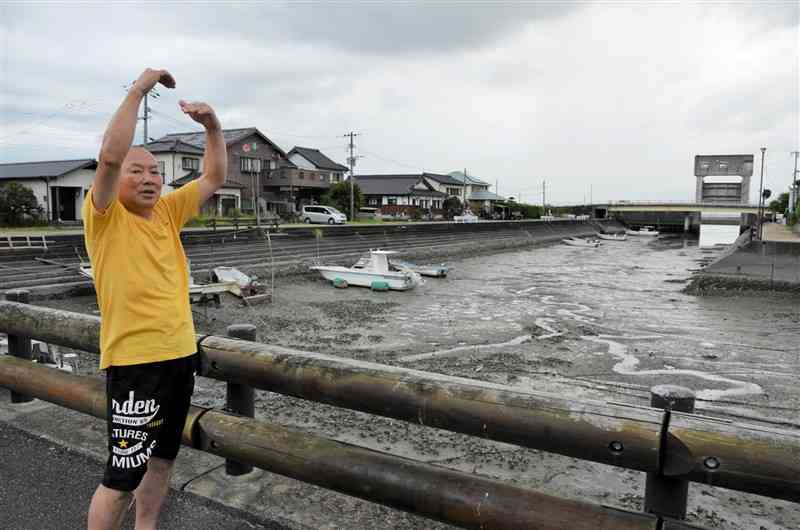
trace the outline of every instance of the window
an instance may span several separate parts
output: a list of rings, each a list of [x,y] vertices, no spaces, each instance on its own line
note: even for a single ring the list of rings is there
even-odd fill
[[[305,173],[304,171],[300,171],[299,174],[299,179],[305,179]]]
[[[190,157],[182,157],[182,169],[187,170],[199,170],[200,164],[199,159]]]
[[[242,157],[240,160],[240,170],[243,172],[253,173],[257,173],[261,171],[261,160],[256,158]]]
[[[387,198],[387,204],[390,205],[396,205],[397,203],[397,198],[395,197],[391,197]]]
[[[165,162],[163,161],[158,161],[158,170],[162,177],[162,184],[165,183]]]

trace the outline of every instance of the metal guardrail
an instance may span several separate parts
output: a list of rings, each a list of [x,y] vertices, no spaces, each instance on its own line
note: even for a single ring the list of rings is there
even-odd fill
[[[212,336],[201,339],[203,363],[200,375],[393,418],[645,472],[674,481],[688,480],[800,502],[800,433],[760,427],[677,412],[595,401],[574,401],[550,394],[522,391],[488,383],[249,342]],[[99,318],[11,302],[0,302],[0,329],[14,336],[24,336],[96,353],[99,342]],[[21,379],[8,374],[8,359],[0,364],[0,384],[21,393],[32,392]],[[35,394],[54,401],[62,392],[38,385]],[[242,462],[259,463],[246,459],[239,453]]]

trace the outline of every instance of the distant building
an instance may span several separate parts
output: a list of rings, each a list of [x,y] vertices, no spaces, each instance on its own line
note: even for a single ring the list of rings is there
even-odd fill
[[[97,166],[96,159],[70,160],[12,163],[0,164],[0,183],[16,182],[31,189],[48,220],[55,222],[81,221],[81,209],[82,203],[91,186]]]
[[[255,127],[248,128],[226,129],[222,131],[228,154],[228,172],[224,189],[219,192],[214,205],[204,206],[206,210],[223,210],[236,200],[238,189],[240,207],[244,212],[255,212],[255,190],[271,171],[279,167],[282,161],[287,159],[286,153],[276,144]],[[171,133],[147,145],[148,149],[156,144],[169,146],[172,141],[176,150],[174,154],[180,161],[180,171],[172,175],[183,173],[179,178],[185,177],[192,171],[197,172],[196,178],[202,170],[202,152],[205,147],[206,132]],[[200,151],[190,152],[191,146]]]
[[[390,206],[406,206],[417,207],[427,210],[440,210],[443,206],[443,202],[447,198],[447,194],[437,190],[431,181],[425,177],[429,174],[423,173],[421,174],[379,175],[356,175],[355,181],[360,188],[365,199],[364,206],[378,208]]]
[[[162,195],[167,194],[202,176],[204,148],[184,141],[178,137],[165,137],[159,140],[148,143],[145,147],[156,159],[162,179]],[[242,191],[246,186],[228,176],[224,184],[210,199],[200,206],[200,214],[205,215],[229,215],[233,209],[242,209]]]
[[[265,196],[269,198],[272,206],[277,206],[279,210],[285,209],[297,211],[305,204],[314,204],[318,203],[331,184],[342,181],[344,173],[349,168],[332,160],[319,150],[312,148],[295,146],[287,154],[287,159],[271,172],[263,182]]]
[[[694,162],[694,173],[696,177],[696,203],[750,204],[750,183],[753,172],[754,155],[696,155]]]
[[[492,185],[477,178],[467,175],[459,171],[449,172],[449,176],[463,184],[463,197],[469,205],[471,210],[476,213],[481,212],[488,215],[494,213],[498,202],[504,201],[504,198],[488,190]]]

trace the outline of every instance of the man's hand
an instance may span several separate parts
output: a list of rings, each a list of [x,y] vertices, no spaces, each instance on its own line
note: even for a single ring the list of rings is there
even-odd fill
[[[213,109],[207,104],[203,102],[187,102],[181,99],[179,103],[181,110],[196,122],[204,126],[207,131],[216,131],[221,129],[221,125]]]
[[[147,93],[154,88],[157,83],[159,83],[168,88],[175,88],[176,84],[175,80],[171,74],[165,69],[155,69],[147,68],[139,77],[134,84],[134,88],[140,90],[143,95]]]

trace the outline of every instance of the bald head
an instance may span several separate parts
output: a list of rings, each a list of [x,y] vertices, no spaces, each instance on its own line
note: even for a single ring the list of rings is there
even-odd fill
[[[131,212],[148,217],[160,196],[162,185],[162,177],[159,171],[157,162],[153,154],[142,147],[135,146],[129,150],[123,162],[119,182],[119,201]]]

